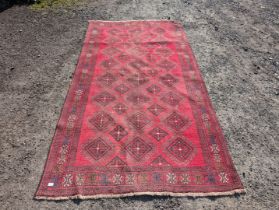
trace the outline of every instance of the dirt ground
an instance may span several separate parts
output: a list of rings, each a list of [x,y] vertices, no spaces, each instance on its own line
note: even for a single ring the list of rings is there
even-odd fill
[[[279,1],[275,0],[165,0],[90,0],[76,7],[51,10],[33,11],[27,6],[14,6],[0,13],[0,209],[128,209],[241,209],[279,209],[279,165],[278,161],[279,105]],[[67,92],[83,41],[89,19],[110,20],[153,19],[170,19],[182,22],[201,68],[211,98],[228,142],[235,165],[247,191],[246,195],[202,198],[142,196],[117,199],[105,199],[78,201],[35,201],[33,197],[39,182],[57,121]]]

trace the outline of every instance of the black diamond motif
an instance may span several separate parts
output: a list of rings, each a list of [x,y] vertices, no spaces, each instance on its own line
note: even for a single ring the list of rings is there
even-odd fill
[[[106,73],[106,74],[102,76],[98,79],[99,81],[107,86],[109,86],[114,82],[116,81],[116,78],[114,77],[115,76],[109,73]]]
[[[144,103],[145,103],[150,100],[149,98],[142,94],[135,94],[137,93],[129,95],[129,97],[127,97],[127,100],[132,102],[133,104],[138,105]]]
[[[103,139],[99,138],[98,138],[94,140],[93,141],[88,143],[84,148],[86,152],[96,160],[98,160],[100,159],[108,153],[108,151],[112,149]]]
[[[170,61],[165,59],[166,60],[161,60],[163,61],[159,62],[158,67],[159,67],[167,71],[168,71],[174,68],[175,66],[175,64],[174,63]]]
[[[151,166],[160,166],[158,167],[163,166],[170,166],[170,165],[162,156],[158,156],[157,158],[152,161]]]
[[[187,160],[192,153],[194,149],[187,141],[182,138],[178,137],[167,147],[167,150],[175,157],[179,160],[183,162]]]
[[[155,77],[158,73],[159,72],[155,69],[151,69],[147,71],[147,74],[153,77]]]
[[[113,108],[113,110],[119,114],[121,114],[125,113],[128,108],[123,104],[121,103],[116,104]]]
[[[128,92],[129,89],[126,85],[122,84],[120,85],[119,85],[114,89],[121,94],[123,94],[127,92]]]
[[[173,112],[166,120],[166,124],[170,127],[177,131],[181,130],[184,127],[188,126],[190,123],[191,122],[187,119],[183,117],[175,112]]]
[[[148,66],[148,64],[147,64],[141,60],[135,60],[129,63],[133,68],[140,70],[143,68]]]
[[[131,77],[127,79],[127,80],[136,86],[140,86],[140,85],[144,84],[149,81],[146,75],[142,73],[138,73],[131,76]]]
[[[119,141],[127,135],[128,133],[122,126],[118,125],[110,132],[110,135],[117,141]]]
[[[132,156],[138,161],[140,161],[146,154],[152,150],[152,146],[148,144],[142,139],[138,137],[137,137],[133,139],[129,144],[125,146],[125,148],[129,153]]]
[[[149,111],[156,116],[157,116],[166,109],[157,104],[154,104],[148,108]]]
[[[120,76],[122,76],[123,77],[128,75],[129,73],[130,75],[130,71],[126,68],[120,68],[119,71]]]
[[[166,74],[166,75],[160,77],[161,80],[166,86],[171,87],[176,83],[178,82],[178,79],[177,79],[171,75],[170,74]]]
[[[168,133],[162,129],[158,127],[157,127],[153,129],[148,133],[157,140],[159,141],[168,135]]]
[[[117,156],[111,160],[107,165],[107,166],[112,167],[122,167],[127,165],[122,159]]]
[[[182,99],[182,97],[181,97],[176,94],[172,92],[168,92],[168,93],[164,95],[161,99],[163,101],[166,103],[167,103],[172,106],[175,106],[179,104]]]
[[[161,90],[161,88],[156,85],[151,85],[151,86],[147,88],[147,91],[153,94],[158,94]]]
[[[104,106],[108,105],[110,103],[116,99],[114,96],[107,92],[103,92],[101,93],[95,97],[94,98],[95,101]]]
[[[112,117],[106,113],[105,112],[101,112],[99,113],[98,113],[90,119],[89,118],[89,123],[93,125],[96,128],[101,131],[106,129],[111,123],[112,125],[114,121]]]
[[[110,58],[111,59],[106,60],[101,63],[101,65],[107,69],[109,69],[114,67],[118,64],[117,63],[114,59]]]
[[[139,113],[137,113],[133,115],[129,118],[128,119],[129,121],[136,130],[140,130],[149,123],[150,123],[150,120],[141,113],[137,112]]]

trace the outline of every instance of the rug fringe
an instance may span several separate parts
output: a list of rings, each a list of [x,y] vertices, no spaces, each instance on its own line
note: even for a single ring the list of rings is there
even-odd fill
[[[146,20],[88,20],[88,22],[143,22],[156,21],[160,22],[161,21],[170,22],[174,22],[179,23],[178,21],[174,20],[163,19],[159,20],[157,19],[148,19]]]
[[[36,196],[35,199],[40,200],[59,200],[78,199],[84,200],[89,199],[109,198],[117,198],[133,196],[142,195],[161,196],[165,196],[184,197],[182,196],[197,197],[216,196],[221,196],[238,194],[245,193],[245,189],[234,189],[236,190],[221,192],[217,192],[197,193],[193,193],[191,192],[187,193],[183,193],[163,192],[137,192],[133,193],[115,194],[101,194],[89,196],[79,195],[81,194],[71,196],[61,197],[56,197],[40,196]]]

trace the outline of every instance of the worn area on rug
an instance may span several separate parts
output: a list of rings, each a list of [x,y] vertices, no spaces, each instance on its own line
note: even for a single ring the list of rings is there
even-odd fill
[[[243,186],[231,160],[224,137],[209,98],[200,72],[182,26],[172,21],[90,21],[79,61],[56,130],[40,184],[34,198],[56,200],[74,198],[82,198],[117,197],[142,194],[155,195],[192,196],[225,195],[244,192]]]

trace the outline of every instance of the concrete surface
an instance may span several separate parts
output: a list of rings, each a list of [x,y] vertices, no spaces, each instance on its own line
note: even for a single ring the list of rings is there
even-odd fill
[[[155,209],[279,209],[278,133],[279,129],[279,19],[279,0],[164,0],[91,0],[73,8],[51,10],[33,11],[28,6],[14,6],[0,13],[0,161],[0,209],[140,209],[144,210]],[[143,196],[117,199],[105,199],[81,201],[34,201],[33,196],[40,179],[50,143],[79,54],[87,26],[87,19],[118,20],[141,19],[170,19],[182,22],[201,68],[208,90],[228,142],[233,160],[247,190],[247,195],[227,196],[216,198],[180,198]]]

